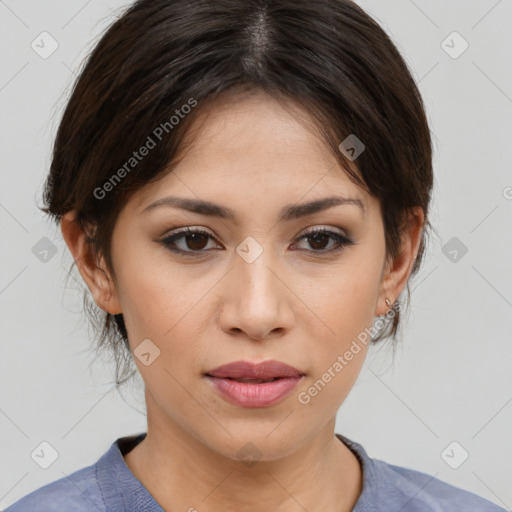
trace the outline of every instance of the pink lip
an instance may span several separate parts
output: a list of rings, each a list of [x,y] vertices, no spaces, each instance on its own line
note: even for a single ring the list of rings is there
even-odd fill
[[[226,364],[209,371],[205,374],[215,377],[246,378],[256,378],[265,379],[281,377],[299,377],[304,374],[297,369],[280,361],[272,360],[267,360],[259,363],[254,363],[247,361],[237,361]]]
[[[290,365],[274,360],[269,360],[258,363],[254,363],[243,361],[232,362],[205,373],[205,375],[215,388],[225,399],[234,404],[245,407],[264,407],[277,403],[290,393],[302,379],[306,375]],[[232,379],[268,379],[275,378],[275,381],[263,383],[240,382]]]
[[[272,405],[280,401],[291,392],[303,377],[290,377],[280,378],[272,382],[255,384],[240,382],[226,378],[222,378],[207,376],[214,386],[217,391],[231,403],[244,407],[264,407]]]

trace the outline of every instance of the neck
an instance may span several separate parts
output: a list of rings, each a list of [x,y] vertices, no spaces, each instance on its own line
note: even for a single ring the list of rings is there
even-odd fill
[[[335,417],[306,444],[298,447],[292,452],[271,460],[266,459],[260,451],[251,451],[251,443],[242,442],[246,453],[254,453],[254,461],[228,458],[183,430],[174,422],[153,422],[149,413],[147,437],[124,457],[126,464],[164,510],[185,510],[207,512],[222,510],[228,512],[243,510],[247,512],[260,512],[267,509],[276,512],[303,512],[310,509],[319,512],[351,512],[362,490],[362,472],[359,462],[353,453],[334,434]]]

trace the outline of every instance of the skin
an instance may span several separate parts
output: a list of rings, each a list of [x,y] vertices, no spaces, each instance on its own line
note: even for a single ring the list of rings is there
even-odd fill
[[[374,316],[387,313],[386,297],[394,302],[407,283],[418,248],[424,218],[422,208],[414,208],[404,231],[401,256],[386,261],[384,229],[378,201],[352,182],[315,133],[280,104],[261,93],[216,103],[193,123],[185,155],[173,172],[134,193],[123,209],[114,228],[112,244],[113,276],[107,272],[103,259],[96,265],[72,211],[62,218],[61,229],[66,242],[98,306],[112,314],[123,313],[132,351],[147,338],[160,349],[160,355],[148,366],[134,358],[145,384],[148,425],[146,439],[123,457],[127,465],[165,510],[232,511],[351,511],[362,491],[362,471],[354,454],[334,436],[336,412],[355,383],[368,348],[360,343],[362,350],[305,406],[296,397],[319,379],[365,328],[371,328]],[[297,388],[281,402],[266,408],[244,408],[229,403],[212,388],[203,373],[225,363],[237,360],[261,361],[268,359],[282,360],[307,374]],[[236,221],[215,218],[170,207],[162,207],[143,213],[148,204],[169,195],[209,201],[235,210]],[[361,198],[366,212],[352,204],[339,205],[300,219],[278,222],[278,214],[285,205],[303,203],[334,195]],[[183,239],[174,242],[183,250],[204,252],[196,256],[174,254],[161,242],[172,230],[184,226],[207,229],[213,238]],[[334,238],[302,238],[307,231],[322,226],[355,242],[338,252],[327,252],[338,244]],[[235,250],[250,235],[264,250],[256,260],[248,264]],[[248,442],[256,446],[261,458],[251,468],[236,455]]]

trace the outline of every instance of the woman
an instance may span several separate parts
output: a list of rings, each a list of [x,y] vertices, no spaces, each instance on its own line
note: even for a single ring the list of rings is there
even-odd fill
[[[420,267],[429,227],[429,208],[433,182],[431,137],[421,97],[406,65],[388,36],[363,10],[349,0],[219,0],[139,0],[109,29],[92,53],[77,82],[59,127],[45,193],[45,212],[60,223],[64,239],[98,307],[105,311],[98,347],[112,349],[119,363],[131,356],[144,381],[148,423],[147,433],[117,439],[97,463],[41,488],[12,505],[7,511],[289,511],[503,511],[485,499],[420,472],[370,458],[361,445],[334,432],[336,413],[356,381],[369,346],[398,332],[402,292]]]

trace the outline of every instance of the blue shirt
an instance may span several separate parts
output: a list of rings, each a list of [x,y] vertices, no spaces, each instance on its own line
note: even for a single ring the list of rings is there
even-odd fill
[[[7,508],[5,512],[163,512],[162,508],[126,465],[123,456],[145,438],[146,432],[136,435],[118,438],[96,463],[37,489]],[[352,512],[506,512],[506,510],[474,494],[451,485],[422,472],[390,464],[381,460],[370,458],[361,445],[339,434],[335,434],[356,456],[362,465],[363,477],[363,486],[361,494]]]

